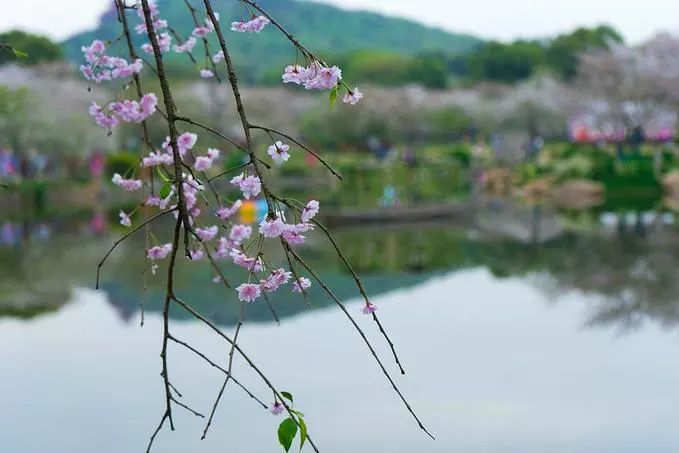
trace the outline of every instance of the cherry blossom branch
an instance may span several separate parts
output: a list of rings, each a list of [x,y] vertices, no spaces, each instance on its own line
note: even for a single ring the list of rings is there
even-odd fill
[[[230,337],[225,334],[213,323],[198,312],[185,302],[175,296],[174,300],[177,304],[206,325],[227,342],[234,347],[239,354],[260,377],[267,386],[281,402],[287,411],[294,420],[293,413],[281,394],[273,385],[269,379],[257,366],[250,358]],[[314,443],[311,437],[307,435],[307,438],[310,444],[316,453],[320,452]]]
[[[203,45],[206,62],[210,63],[213,69],[213,73],[218,82],[221,83],[221,79],[218,74],[217,70],[216,65],[212,59],[210,53],[209,47],[209,43],[206,37],[201,38]],[[202,27],[198,19],[197,14],[196,8],[192,6],[189,0],[184,0],[184,3],[187,7],[192,17],[195,27],[197,28]]]
[[[245,308],[245,302],[240,301],[240,311],[238,320],[229,354],[227,375],[218,393],[218,395],[214,403],[208,420],[203,432],[201,439],[205,439],[214,417],[216,410],[231,377],[235,347],[237,343],[239,334],[243,323]]]
[[[175,209],[171,209],[169,210],[163,211],[155,215],[136,227],[114,242],[112,246],[97,265],[97,271],[96,284],[95,289],[99,289],[100,277],[100,273],[101,269],[112,252],[123,242],[135,233],[154,221],[163,216],[175,211]]]
[[[237,379],[230,373],[225,369],[217,364],[200,351],[193,347],[189,344],[179,339],[172,335],[169,335],[169,340],[174,342],[184,347],[203,359],[205,361],[213,367],[217,369],[226,375],[230,375],[231,380],[247,394],[251,398],[261,405],[263,409],[268,409],[268,406],[258,398],[246,387]]]
[[[382,372],[390,383],[392,387],[413,417],[416,421],[419,427],[430,437],[435,440],[434,436],[428,431],[414,411],[390,375],[368,339],[363,331],[348,311],[344,305],[311,267],[287,244],[287,248],[296,261],[300,263],[319,284],[348,318],[354,327],[358,332],[379,366]]]
[[[312,219],[312,223],[321,229],[330,242],[336,253],[349,273],[350,273],[357,287],[367,306],[371,307],[372,305],[364,285],[344,254],[328,229],[321,223],[315,219]],[[396,351],[395,346],[380,321],[374,310],[371,314],[381,333],[387,342],[390,348],[395,361],[402,375],[406,374]],[[289,208],[295,211],[299,211],[299,208],[286,199],[276,199]]]
[[[318,154],[307,146],[302,143],[291,136],[287,134],[277,130],[262,126],[249,124],[249,129],[256,129],[261,130],[278,135],[291,141],[299,146],[304,150],[312,155],[317,159],[335,176],[340,180],[344,180],[339,172],[338,172],[329,164]]]

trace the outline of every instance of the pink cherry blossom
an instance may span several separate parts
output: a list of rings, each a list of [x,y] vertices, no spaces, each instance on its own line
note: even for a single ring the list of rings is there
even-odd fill
[[[212,30],[211,28],[204,26],[200,26],[195,28],[192,32],[192,36],[193,36],[197,38],[203,38],[210,34]]]
[[[289,244],[294,245],[300,245],[305,242],[306,238],[302,233],[313,230],[314,226],[308,223],[299,223],[301,224],[286,225],[286,229],[282,234],[282,236]]]
[[[283,83],[288,83],[303,84],[305,80],[306,68],[299,65],[290,65],[285,68],[285,72],[282,76]]]
[[[293,292],[302,293],[306,290],[311,287],[311,282],[308,278],[304,277],[300,277],[299,280],[294,281],[292,284],[292,290]]]
[[[292,277],[292,273],[283,269],[279,269],[274,271],[265,279],[260,281],[260,285],[263,291],[268,292],[274,292],[278,290],[282,285],[287,284]]]
[[[208,69],[201,69],[200,72],[201,79],[202,78],[206,79],[214,77],[214,72]]]
[[[219,219],[226,220],[232,216],[241,208],[242,204],[242,200],[238,200],[229,208],[223,207],[218,210],[216,214]]]
[[[203,228],[196,228],[195,231],[196,235],[201,238],[202,241],[209,241],[215,238],[218,234],[219,230],[218,226],[214,225],[209,227]]]
[[[240,301],[247,302],[252,302],[261,296],[262,293],[259,285],[255,284],[244,283],[235,289],[238,293],[238,297]]]
[[[196,170],[201,171],[206,171],[211,168],[212,164],[212,159],[206,156],[198,156],[195,160],[194,166]]]
[[[277,401],[272,405],[271,412],[273,415],[277,416],[281,414],[285,411],[285,409],[284,405],[280,402]]]
[[[158,196],[152,195],[146,199],[145,204],[147,206],[160,206],[161,200],[162,199]]]
[[[111,130],[119,124],[119,120],[111,112],[105,113],[101,107],[96,102],[92,102],[91,106],[89,108],[89,113],[94,119],[97,125],[108,130],[110,134]]]
[[[140,180],[128,179],[122,178],[121,174],[115,173],[111,181],[116,185],[122,188],[127,191],[136,191],[142,187],[142,181]]]
[[[198,137],[197,134],[193,133],[186,132],[181,134],[177,139],[177,143],[179,148],[179,152],[182,156],[186,154],[186,152],[190,150],[194,147],[197,142]],[[169,138],[167,141],[169,147]]]
[[[228,239],[224,237],[220,237],[218,240],[218,245],[215,253],[215,257],[219,259],[223,259],[229,256],[232,249],[235,245]]]
[[[98,83],[118,78],[126,78],[138,73],[143,69],[142,61],[138,59],[132,63],[128,63],[125,59],[117,57],[112,57],[105,54],[106,48],[103,42],[99,40],[94,40],[90,46],[84,46],[81,48],[85,56],[86,64],[80,65],[80,70],[86,79]]]
[[[319,202],[315,200],[310,200],[307,204],[302,210],[301,217],[302,221],[306,223],[312,219],[318,214],[320,207]]]
[[[364,96],[362,92],[361,93],[357,87],[353,90],[349,91],[344,95],[343,100],[344,103],[352,105],[356,105]]]
[[[370,303],[366,303],[366,304],[362,309],[362,313],[368,315],[374,313],[377,309],[377,308],[374,304]]]
[[[130,227],[131,225],[131,220],[128,214],[121,210],[119,213],[120,221],[121,226]]]
[[[143,63],[141,59],[137,59],[134,63],[129,63],[125,60],[121,58],[115,59],[114,67],[111,72],[112,78],[125,78],[130,77],[141,72],[143,68]]]
[[[199,249],[194,249],[196,250],[190,250],[189,252],[191,261],[196,261],[201,260],[204,256],[204,254],[203,250]]]
[[[263,269],[263,265],[260,258],[249,257],[237,249],[232,249],[229,254],[234,264],[254,272],[261,272]]]
[[[221,50],[217,52],[212,58],[213,63],[217,64],[218,63],[224,60],[224,54],[222,50]]]
[[[264,27],[270,23],[270,20],[264,16],[258,16],[247,22],[232,22],[231,26],[231,30],[239,32],[259,33]]]
[[[326,90],[335,88],[341,78],[342,71],[337,66],[329,67],[323,67],[318,64],[313,64],[307,71],[305,75],[306,79],[304,85],[306,89]]]
[[[217,149],[213,148],[209,148],[206,153],[209,158],[214,161],[214,160],[218,159],[220,155],[220,151]]]
[[[147,257],[152,260],[158,260],[166,258],[172,251],[173,247],[171,243],[167,243],[161,246],[156,246],[151,248],[147,250]]]
[[[180,45],[174,45],[173,48],[174,52],[179,53],[191,53],[197,41],[195,37],[191,36],[185,42]]]
[[[273,145],[269,146],[267,153],[270,155],[275,162],[281,164],[289,160],[290,156],[289,152],[290,146],[280,141],[276,141]]]
[[[109,104],[108,108],[121,120],[127,122],[133,122],[140,123],[145,120],[154,113],[155,113],[158,101],[157,96],[153,93],[143,95],[139,102],[132,100],[126,100]]]
[[[252,227],[245,225],[235,224],[231,229],[229,235],[229,239],[235,243],[239,245],[251,237],[252,233]]]
[[[142,159],[142,167],[150,167],[164,165],[169,165],[173,163],[173,157],[170,153],[157,151],[153,151],[147,156]]]
[[[266,219],[260,223],[259,232],[261,234],[266,238],[275,238],[280,236],[286,229],[286,225],[279,217],[274,220],[270,220]]]
[[[249,199],[252,197],[256,197],[261,191],[261,182],[259,177],[253,176],[249,176],[245,177],[241,172],[241,175],[235,177],[231,180],[231,184],[239,188],[241,191],[245,199]]]

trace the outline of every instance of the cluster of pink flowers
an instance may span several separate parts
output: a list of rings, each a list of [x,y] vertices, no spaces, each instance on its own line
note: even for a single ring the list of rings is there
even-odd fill
[[[276,291],[285,285],[289,283],[292,278],[292,273],[283,269],[275,269],[265,278],[260,280],[259,283],[244,283],[236,288],[239,300],[246,302],[252,302],[258,299],[264,293],[271,293]],[[292,292],[303,292],[311,286],[310,280],[304,277],[301,277],[292,283]]]
[[[287,66],[282,77],[283,83],[292,83],[302,85],[308,90],[314,89],[317,90],[325,90],[334,89],[342,79],[342,71],[336,66],[328,67],[314,61],[309,67],[303,67],[299,65]]]
[[[253,257],[249,250],[254,243],[269,239],[281,240],[290,245],[300,245],[306,241],[305,233],[314,230],[313,219],[319,214],[320,203],[313,199],[300,209],[294,220],[288,223],[283,212],[277,212],[261,221],[257,230],[259,236],[253,239],[253,226],[232,222],[232,217],[244,206],[240,198],[231,204],[214,209],[211,223],[200,222],[199,217],[210,204],[202,193],[205,189],[200,181],[190,174],[181,174],[181,187],[177,181],[172,185],[162,169],[157,169],[165,183],[159,194],[150,193],[143,204],[161,209],[173,208],[176,219],[180,214],[176,208],[179,203],[178,192],[183,192],[192,232],[196,235],[190,238],[189,260],[198,261],[208,255],[218,260],[226,260],[250,272],[247,281],[236,287],[237,298],[244,302],[254,302],[264,295],[286,287],[294,293],[305,293],[313,285],[310,279],[293,273],[293,269],[275,268],[262,256],[261,247]],[[343,85],[348,89],[342,101],[354,105],[364,97],[357,87],[352,90],[342,81],[342,71],[336,66],[329,67],[315,60],[307,67],[296,65],[286,67],[282,82],[302,85],[308,90],[333,90],[333,99]],[[158,97],[150,92],[138,100],[117,100],[101,106],[93,102],[88,111],[99,126],[110,130],[123,122],[140,123],[157,111]],[[87,64],[80,67],[86,78],[97,82],[133,76],[143,70],[142,59],[129,63],[124,59],[106,55],[106,45],[98,40],[83,48]],[[149,0],[152,22],[162,52],[191,53],[199,39],[206,39],[215,29],[215,24],[209,19],[195,27],[186,41],[173,45],[167,21],[161,18],[156,2]],[[222,154],[218,149],[210,148],[204,153],[190,153],[197,145],[198,137],[195,133],[183,132],[176,140],[178,159],[187,160],[197,172],[209,171]],[[239,189],[243,199],[248,200],[259,196],[263,189],[261,179],[255,174],[241,173],[229,182]],[[142,158],[141,167],[157,167],[175,163],[171,141],[168,136],[160,147]],[[251,20],[231,23],[231,29],[238,32],[259,33],[271,22],[266,16],[253,16]],[[174,252],[172,243],[162,243],[146,249],[151,271],[155,273],[158,266],[157,261],[164,259]],[[290,145],[276,141],[267,148],[267,153],[276,164],[283,164],[291,158]],[[126,178],[116,173],[111,180],[114,184],[127,191],[138,191],[144,186],[140,179]],[[140,34],[148,33],[142,8],[137,5],[137,12],[142,22],[134,28]],[[120,224],[129,228],[132,224],[131,213],[119,211]],[[209,58],[216,64],[226,59],[224,53],[219,51]],[[202,78],[215,78],[215,73],[206,67],[199,72]],[[271,410],[275,415],[284,411],[284,405],[277,401]],[[374,313],[377,307],[368,302],[362,310],[366,314]],[[153,53],[153,47],[147,43],[141,46],[146,53]],[[223,281],[219,275],[214,281]]]
[[[122,58],[109,56],[105,54],[106,48],[105,44],[99,40],[94,40],[90,46],[83,46],[82,50],[85,56],[86,64],[81,65],[79,69],[87,80],[93,81],[96,83],[118,79],[126,78],[139,73],[143,68],[143,62],[139,59],[131,63]]]
[[[269,146],[268,150],[267,152],[276,163],[281,164],[289,160],[290,156],[289,152],[290,146],[280,141],[276,141],[273,145]]]
[[[158,260],[164,259],[171,253],[173,249],[173,245],[171,243],[167,243],[160,246],[155,246],[147,250],[147,258],[153,261]]]
[[[196,157],[194,164],[195,169],[199,171],[206,171],[210,169],[214,161],[218,159],[220,155],[220,150],[213,148],[208,148],[206,156],[200,156]]]
[[[127,179],[123,178],[119,173],[115,173],[111,181],[116,185],[127,191],[134,191],[139,190],[142,186],[142,181],[135,179]]]
[[[142,159],[142,167],[150,167],[164,165],[168,165],[172,164],[173,160],[173,156],[170,152],[152,151],[150,154]]]
[[[270,22],[268,18],[264,16],[254,16],[254,14],[252,19],[248,21],[232,22],[231,26],[231,30],[238,32],[258,33],[262,31]]]
[[[230,180],[231,184],[239,188],[241,191],[245,199],[249,199],[258,195],[261,191],[261,182],[259,177],[250,175],[246,177],[242,172],[240,175],[235,177]]]
[[[179,53],[191,53],[193,49],[197,42],[196,38],[192,36],[191,36],[183,43],[179,45],[174,45],[173,48],[174,52]]]
[[[238,266],[242,267],[252,272],[262,272],[264,268],[261,258],[257,257],[257,258],[247,256],[246,254],[235,248],[233,248],[229,254],[234,264]]]
[[[226,220],[233,216],[242,206],[242,200],[238,200],[229,208],[223,207],[217,210],[216,214],[218,218],[222,220]]]
[[[168,26],[167,21],[160,18],[160,13],[156,3],[152,1],[149,1],[149,6],[153,23],[153,28],[157,35],[158,43],[161,52],[168,52],[172,47],[172,37],[166,30]],[[137,7],[137,14],[141,22],[134,28],[138,34],[144,34],[148,32],[142,7],[140,3]],[[143,43],[141,49],[148,54],[153,54],[153,46],[149,43]]]
[[[205,20],[205,25],[197,26],[192,32],[192,36],[199,38],[203,38],[207,37],[210,33],[214,31],[215,27],[209,16]],[[215,17],[219,22],[219,14],[215,12]]]
[[[110,131],[121,122],[119,121],[140,123],[156,112],[158,100],[155,94],[150,93],[143,96],[140,101],[127,100],[109,103],[104,109],[94,101],[89,108],[89,113],[94,119],[97,125]]]
[[[196,228],[195,231],[196,235],[203,241],[206,242],[210,241],[216,237],[219,231],[218,226],[214,225],[216,226],[212,226],[204,228]]]
[[[156,112],[156,109],[158,102],[157,96],[153,93],[149,93],[142,96],[142,97],[139,101],[127,100],[112,103],[108,105],[109,110],[121,120],[125,122],[131,122],[140,123]]]

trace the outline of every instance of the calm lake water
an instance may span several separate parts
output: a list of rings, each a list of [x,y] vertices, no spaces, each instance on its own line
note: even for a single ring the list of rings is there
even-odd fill
[[[349,278],[317,236],[302,251],[322,272],[375,343],[400,386],[437,441],[426,438],[406,412],[345,317],[318,292],[312,292],[310,309],[297,299],[285,297],[272,301],[283,319],[279,327],[260,303],[248,306],[248,321],[241,333],[241,345],[280,388],[294,393],[296,406],[306,414],[311,434],[322,452],[617,453],[679,451],[676,415],[679,408],[679,229],[672,214],[660,212],[606,212],[556,213],[548,208],[517,207],[498,200],[461,222],[382,228],[360,228],[337,231],[338,240],[364,278],[408,372],[400,377],[371,319],[360,314],[360,303]],[[105,269],[102,291],[93,290],[96,262],[121,230],[102,227],[100,219],[87,215],[81,218],[3,225],[0,231],[0,452],[114,453],[143,451],[164,410],[160,364],[161,318],[159,312],[162,289],[151,280],[145,296],[146,324],[139,326],[139,302],[142,295],[142,238],[124,245]],[[278,420],[234,387],[228,389],[207,440],[200,441],[204,421],[175,408],[177,431],[163,430],[153,451],[170,453],[235,451],[241,453],[279,452],[275,432]],[[170,372],[186,403],[207,413],[222,382],[220,374],[183,349],[171,347]],[[231,333],[237,314],[233,298],[211,284],[209,270],[194,266],[181,268],[178,286],[196,307]],[[175,311],[172,331],[223,363],[227,350],[211,331]],[[235,374],[268,403],[272,397],[241,361],[236,363]]]

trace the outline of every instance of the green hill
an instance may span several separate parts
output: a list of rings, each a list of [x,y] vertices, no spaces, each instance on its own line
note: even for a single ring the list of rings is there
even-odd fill
[[[333,6],[307,1],[285,0],[260,0],[260,5],[273,15],[303,42],[323,56],[344,54],[364,50],[410,55],[422,53],[439,52],[449,55],[457,55],[467,53],[480,45],[483,41],[470,35],[450,33],[437,29],[427,27],[412,21],[380,15],[375,13],[343,10]],[[295,61],[295,50],[271,25],[258,35],[253,35],[229,32],[227,36],[239,69],[250,81],[261,81],[266,79],[272,69]],[[103,14],[98,28],[74,36],[63,43],[66,57],[73,62],[80,62],[82,57],[80,47],[91,42],[95,38],[114,39],[119,31],[115,10],[111,10]],[[178,0],[158,0],[163,17],[181,34],[187,36],[194,27],[183,1]],[[237,0],[214,0],[215,9],[221,14],[223,26],[241,18],[241,5]],[[173,55],[171,64],[176,69],[189,67],[190,63],[185,56]],[[138,22],[137,16],[130,13],[133,25]],[[202,55],[202,51],[197,46],[193,55]],[[193,0],[195,7],[203,3]]]

